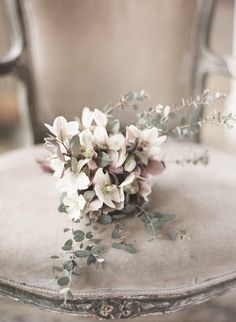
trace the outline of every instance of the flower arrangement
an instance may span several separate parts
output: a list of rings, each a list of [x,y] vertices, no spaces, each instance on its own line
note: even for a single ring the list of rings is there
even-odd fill
[[[61,203],[59,207],[59,212],[66,213],[71,220],[72,228],[65,228],[63,232],[71,234],[62,248],[64,255],[53,255],[52,258],[59,261],[61,265],[53,266],[56,279],[66,297],[71,296],[70,286],[73,274],[77,274],[84,258],[88,265],[92,264],[101,265],[104,261],[102,255],[105,250],[101,241],[97,237],[100,223],[104,225],[114,223],[114,228],[111,235],[113,249],[121,249],[134,254],[137,250],[133,243],[122,237],[124,227],[119,220],[127,217],[134,218],[140,217],[146,229],[156,238],[161,227],[167,222],[174,219],[175,215],[164,215],[149,208],[148,200],[152,190],[152,176],[160,175],[166,169],[166,161],[161,158],[161,145],[171,137],[184,137],[196,134],[199,128],[205,124],[224,125],[230,128],[236,119],[232,114],[225,114],[215,110],[209,115],[202,119],[195,122],[189,121],[188,116],[192,114],[193,110],[204,104],[208,105],[225,96],[221,93],[211,93],[208,89],[195,99],[183,100],[181,105],[173,107],[158,105],[147,110],[143,114],[138,114],[136,122],[124,128],[121,127],[119,119],[114,118],[112,114],[115,109],[131,107],[138,109],[138,102],[143,101],[149,96],[143,91],[130,92],[120,98],[119,102],[115,104],[111,103],[105,106],[103,110],[97,109],[92,110],[87,107],[83,109],[81,117],[69,122],[62,116],[57,117],[52,125],[44,124],[52,134],[45,138],[45,147],[50,152],[47,168],[52,171],[57,180],[56,185],[61,194]],[[196,164],[198,163],[207,164],[208,156],[205,151],[202,155],[175,161],[179,164],[190,163]],[[176,232],[172,230],[169,236],[173,239],[184,236],[184,231]]]

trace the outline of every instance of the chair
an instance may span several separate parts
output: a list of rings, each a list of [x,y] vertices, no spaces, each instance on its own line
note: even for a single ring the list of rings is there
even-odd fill
[[[0,157],[1,184],[0,189],[0,228],[0,293],[13,298],[51,311],[105,319],[121,319],[177,311],[192,305],[204,302],[235,287],[236,283],[235,215],[236,207],[234,199],[236,184],[235,157],[210,148],[212,161],[209,168],[180,168],[173,166],[155,182],[153,206],[163,212],[174,212],[179,219],[178,226],[187,230],[191,236],[190,240],[148,242],[148,238],[139,223],[129,223],[130,233],[137,242],[141,251],[134,255],[108,250],[109,255],[104,269],[97,271],[93,267],[74,280],[73,297],[65,303],[52,276],[50,256],[59,250],[64,240],[63,228],[69,219],[57,214],[58,195],[54,187],[54,179],[40,170],[35,160],[45,154],[41,145],[16,150]],[[169,89],[163,88],[163,92],[157,91],[163,80],[156,70],[154,74],[151,67],[146,60],[145,67],[151,75],[147,85],[154,93],[154,100],[165,100],[170,95],[173,100],[202,88],[208,59],[206,36],[213,8],[213,1],[185,1],[183,8],[180,1],[149,1],[150,11],[145,13],[146,4],[144,0],[126,2],[101,0],[73,1],[63,1],[29,0],[19,1],[7,0],[7,4],[12,21],[13,49],[0,64],[0,74],[15,72],[24,83],[27,91],[27,99],[35,143],[40,143],[44,134],[41,126],[44,121],[50,122],[56,115],[62,114],[68,117],[78,114],[83,105],[95,106],[104,104],[105,97],[116,97],[118,91],[122,92],[131,86],[140,86],[145,71],[138,64],[144,57],[154,59],[155,55],[150,57],[147,51],[132,53],[127,36],[120,47],[124,28],[129,27],[130,36],[151,47],[152,43],[149,39],[142,38],[146,31],[151,30],[156,26],[160,37],[162,33],[161,26],[167,16],[175,24],[181,17],[187,18],[174,31],[174,35],[167,30],[165,39],[160,40],[164,49],[170,48],[165,57],[160,52],[159,72],[166,72]],[[185,80],[174,82],[172,78],[179,79],[179,65],[182,61],[183,47],[189,51],[188,66]],[[200,148],[197,144],[186,143],[172,147],[181,154]],[[224,72],[228,71],[226,63],[212,55],[211,66],[219,66]],[[195,52],[191,39],[193,35],[198,52],[197,59],[191,54]],[[134,23],[140,30],[140,39],[132,32]],[[192,19],[195,27],[189,34],[187,26]],[[132,118],[131,111],[123,116],[124,123]],[[109,65],[107,79],[103,74],[103,67]],[[78,23],[82,23],[89,36],[79,29]],[[157,12],[162,12],[159,22],[154,19]],[[103,60],[103,55],[110,55],[112,61]],[[174,48],[177,62],[172,64]],[[133,68],[135,76],[125,74]],[[107,28],[112,19],[114,29]],[[179,47],[175,48],[175,36],[178,40]],[[58,40],[58,27],[62,36]],[[125,72],[121,69],[120,60],[124,66]],[[68,14],[70,21],[63,19]],[[128,57],[122,54],[126,50]],[[118,22],[122,19],[122,27]]]

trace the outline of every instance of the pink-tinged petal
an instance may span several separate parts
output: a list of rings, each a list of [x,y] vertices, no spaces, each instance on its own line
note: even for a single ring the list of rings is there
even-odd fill
[[[53,123],[53,127],[54,129],[57,133],[58,136],[60,132],[67,124],[67,120],[62,116],[60,116],[56,118]]]
[[[147,197],[152,193],[150,192],[152,191],[150,183],[145,180],[140,180],[139,183],[140,186],[139,193],[145,200],[149,200],[148,199]]]
[[[128,142],[133,143],[135,143],[136,139],[140,137],[141,133],[141,132],[138,128],[133,125],[131,125],[126,128],[126,137],[128,141]]]
[[[102,207],[103,203],[101,200],[97,199],[93,200],[93,201],[89,203],[88,210],[91,211],[96,211],[100,209]]]
[[[90,184],[90,181],[88,176],[83,172],[80,173],[76,176],[75,183],[77,189],[80,190],[84,190],[88,188]]]
[[[115,204],[112,202],[111,195],[109,194],[105,194],[103,198],[103,200],[104,204],[105,204],[111,208],[115,208]]]
[[[108,142],[109,140],[107,132],[105,128],[100,126],[98,126],[95,128],[94,135],[94,140],[98,147],[102,148],[106,148],[108,146]]]
[[[120,201],[122,202],[116,203],[116,210],[122,210],[124,207],[124,201]]]
[[[88,165],[88,166],[90,170],[94,170],[97,169],[97,164],[96,163],[93,159],[89,160]]]
[[[88,129],[87,129],[83,131],[79,134],[80,140],[81,145],[87,148],[89,148],[93,147],[93,143],[92,142],[93,136],[90,130]]]
[[[160,145],[166,141],[167,140],[167,136],[165,135],[161,136],[160,136],[157,141],[157,144]]]
[[[126,160],[124,164],[124,170],[128,172],[132,172],[136,166],[136,164],[137,164],[133,155],[130,155]]]
[[[153,175],[157,175],[162,173],[165,169],[165,167],[164,163],[158,160],[152,159],[154,160],[149,160],[148,165],[146,168],[146,170],[149,174]]]
[[[120,187],[122,187],[132,184],[136,177],[135,173],[131,173],[120,185]]]
[[[45,127],[47,127],[48,128],[50,132],[56,136],[57,136],[57,134],[56,130],[53,128],[54,127],[46,123],[44,123]]]
[[[142,131],[141,138],[142,141],[148,143],[149,145],[154,144],[155,144],[158,139],[158,132],[157,128],[153,128],[149,129],[146,129]]]
[[[107,123],[107,115],[98,109],[95,109],[94,112],[94,119],[97,125],[102,127],[106,127]]]
[[[102,168],[99,168],[96,172],[95,176],[94,177],[93,182],[96,186],[97,184],[100,185],[109,185],[111,184],[111,180],[109,174],[104,174]]]
[[[122,166],[120,167],[116,167],[118,168],[111,166],[113,165],[109,165],[108,167],[108,171],[115,174],[119,174],[123,173],[124,170]]]
[[[71,137],[77,134],[78,134],[79,130],[79,123],[76,121],[70,121],[72,122],[68,122],[65,126],[66,132],[66,136]]]
[[[84,128],[89,128],[91,126],[93,119],[93,112],[91,111],[90,110],[88,107],[85,107],[82,112],[82,124]]]
[[[124,138],[123,134],[119,133],[114,135],[113,135],[109,137],[109,148],[112,150],[118,151],[119,150],[125,145],[125,136]]]
[[[110,194],[111,198],[111,200],[115,201],[116,202],[120,202],[121,201],[120,198],[120,193],[118,189],[117,189]]]

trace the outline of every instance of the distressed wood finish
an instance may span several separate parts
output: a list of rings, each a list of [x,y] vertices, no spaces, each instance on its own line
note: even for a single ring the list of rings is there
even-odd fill
[[[236,272],[228,275],[200,283],[193,286],[171,290],[138,290],[134,291],[128,290],[98,290],[95,292],[76,292],[73,299],[68,299],[66,304],[61,294],[54,290],[39,288],[15,282],[5,278],[0,278],[0,293],[15,299],[38,306],[45,309],[53,311],[81,316],[85,316],[94,317],[100,319],[123,319],[149,315],[160,314],[170,312],[178,311],[192,305],[203,303],[236,287]]]

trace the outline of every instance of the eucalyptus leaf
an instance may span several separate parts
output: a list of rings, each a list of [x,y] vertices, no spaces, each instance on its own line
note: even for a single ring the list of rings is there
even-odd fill
[[[137,253],[137,251],[134,245],[130,243],[128,244],[127,244],[125,248],[127,252],[132,253],[132,254]]]
[[[63,270],[63,268],[58,266],[54,266],[52,267],[53,273],[55,271],[62,272]]]
[[[54,259],[59,259],[61,257],[57,255],[53,255],[49,258]]]
[[[92,232],[90,231],[86,233],[86,238],[88,239],[92,239],[94,236]]]
[[[67,213],[67,209],[66,211],[67,207],[62,203],[61,202],[58,208],[58,212],[63,213]]]
[[[95,192],[90,190],[86,191],[85,191],[83,195],[86,201],[89,202],[94,198],[95,194]]]
[[[103,252],[104,252],[104,247],[100,245],[95,245],[92,249],[92,253],[97,255]]]
[[[99,219],[100,223],[105,224],[110,224],[112,221],[112,217],[111,216],[107,214],[103,214]]]
[[[72,245],[73,243],[72,239],[68,239],[70,240],[67,240],[62,248],[63,250],[68,251],[66,250],[71,250],[72,249]]]
[[[70,150],[72,155],[76,157],[77,156],[78,156],[81,150],[80,141],[80,139],[78,135],[76,135],[72,137],[70,141]]]
[[[97,260],[95,256],[92,254],[90,254],[87,259],[87,265],[94,264],[95,264]]]
[[[112,243],[112,245],[111,246],[116,249],[125,249],[126,247],[127,246],[122,243],[115,242],[117,243]]]
[[[97,166],[101,168],[105,168],[107,166],[112,163],[112,160],[110,156],[106,153],[102,151],[103,152],[98,153],[98,155],[96,161]]]
[[[57,284],[60,286],[65,286],[69,284],[70,282],[70,281],[69,277],[65,276],[63,277],[62,277],[57,280]]]
[[[140,151],[135,151],[134,153],[144,165],[148,165],[148,159],[145,153]]]
[[[85,235],[83,234],[76,234],[78,235],[74,235],[74,240],[77,242],[81,242],[85,239]]]
[[[86,250],[77,250],[75,253],[76,257],[83,258],[84,257],[88,257],[90,255],[90,251]]]

